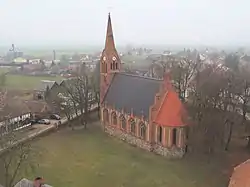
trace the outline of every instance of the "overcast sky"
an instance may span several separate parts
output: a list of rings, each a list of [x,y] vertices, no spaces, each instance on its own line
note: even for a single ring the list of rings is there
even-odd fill
[[[165,45],[174,44],[206,44],[213,45],[250,44],[250,13],[249,8],[250,4],[247,0],[146,0],[45,0],[0,0],[0,45],[7,45],[13,43],[17,45],[33,44],[38,45],[56,45],[60,44],[69,45],[104,45],[108,11],[111,12],[114,34],[117,45],[134,44],[161,44]]]

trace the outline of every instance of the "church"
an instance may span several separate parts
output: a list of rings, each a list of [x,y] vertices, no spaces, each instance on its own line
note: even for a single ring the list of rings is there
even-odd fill
[[[160,80],[146,77],[132,75],[122,72],[121,67],[121,61],[118,53],[116,49],[115,44],[110,14],[109,13],[107,26],[105,46],[100,59],[100,83],[101,123],[105,132],[121,139],[128,143],[154,153],[165,156],[169,158],[180,158],[184,156],[186,144],[186,133],[187,123],[185,122],[186,116],[186,111],[178,95],[172,85],[170,80],[170,76],[166,75],[164,80]]]

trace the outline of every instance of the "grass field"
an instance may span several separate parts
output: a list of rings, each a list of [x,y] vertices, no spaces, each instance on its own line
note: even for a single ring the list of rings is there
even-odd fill
[[[6,79],[5,87],[9,89],[20,89],[24,90],[29,89],[33,89],[37,87],[41,80],[53,80],[58,81],[62,79],[62,77],[52,77],[34,76],[16,75],[8,75],[7,74]]]
[[[226,186],[227,178],[221,174],[218,164],[203,164],[186,159],[171,161],[164,158],[128,145],[113,138],[109,137],[97,128],[92,128],[87,130],[63,130],[38,139],[32,144],[36,147],[40,147],[42,154],[36,159],[40,166],[35,173],[32,173],[25,177],[32,179],[37,176],[43,176],[46,182],[53,186],[82,187],[84,186],[93,187],[153,187],[214,187],[222,187]]]

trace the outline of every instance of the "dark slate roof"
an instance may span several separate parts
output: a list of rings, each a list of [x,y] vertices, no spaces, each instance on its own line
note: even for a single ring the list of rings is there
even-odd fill
[[[41,80],[40,84],[38,86],[35,90],[42,91],[46,91],[47,90],[47,86],[50,90],[54,84],[57,84],[56,81],[45,80]]]
[[[161,82],[163,81],[139,76],[125,74],[121,73],[115,73],[114,77],[110,87],[104,99],[104,103],[108,105],[116,108],[116,110],[121,111],[122,109],[127,113],[131,113],[131,109],[133,109],[133,115],[140,117],[143,113],[143,115],[147,120],[149,116],[149,108],[153,105],[155,96],[159,91]]]

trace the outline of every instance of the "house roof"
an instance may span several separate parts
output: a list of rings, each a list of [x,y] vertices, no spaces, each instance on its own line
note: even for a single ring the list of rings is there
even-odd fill
[[[103,103],[114,108],[119,111],[123,111],[129,114],[134,113],[132,114],[138,117],[144,116],[147,120],[149,117],[149,112],[150,106],[154,105],[154,100],[155,96],[159,91],[162,81],[155,79],[148,78],[139,76],[131,75],[120,73],[116,73],[114,76],[111,84],[103,101]]]
[[[69,77],[71,78],[64,79],[61,81],[59,85],[63,88],[64,86],[67,87],[72,87],[76,84],[77,78],[75,77]]]
[[[10,99],[12,100],[8,100],[8,101],[5,105],[0,111],[0,121],[6,120],[4,119],[6,118],[12,118],[25,114],[29,113],[30,111],[26,104],[22,101],[18,99]]]
[[[36,113],[41,113],[46,111],[50,111],[51,109],[46,102],[31,100],[24,101],[19,99],[20,98],[15,98],[11,100],[8,100],[7,102],[1,110],[0,108],[0,121],[6,120],[4,119],[7,118],[12,118],[20,116],[24,114],[31,113],[29,112]]]
[[[42,91],[46,91],[47,87],[50,89],[51,89],[54,84],[57,84],[56,81],[45,80],[41,80],[40,84],[38,86],[35,90]]]
[[[234,171],[232,175],[230,180],[229,187],[249,187],[250,185],[250,159],[246,161],[234,168]]]
[[[40,101],[31,100],[27,100],[26,102],[25,100],[25,103],[29,110],[33,113],[40,113],[45,111],[50,110],[50,109],[46,102]]]

